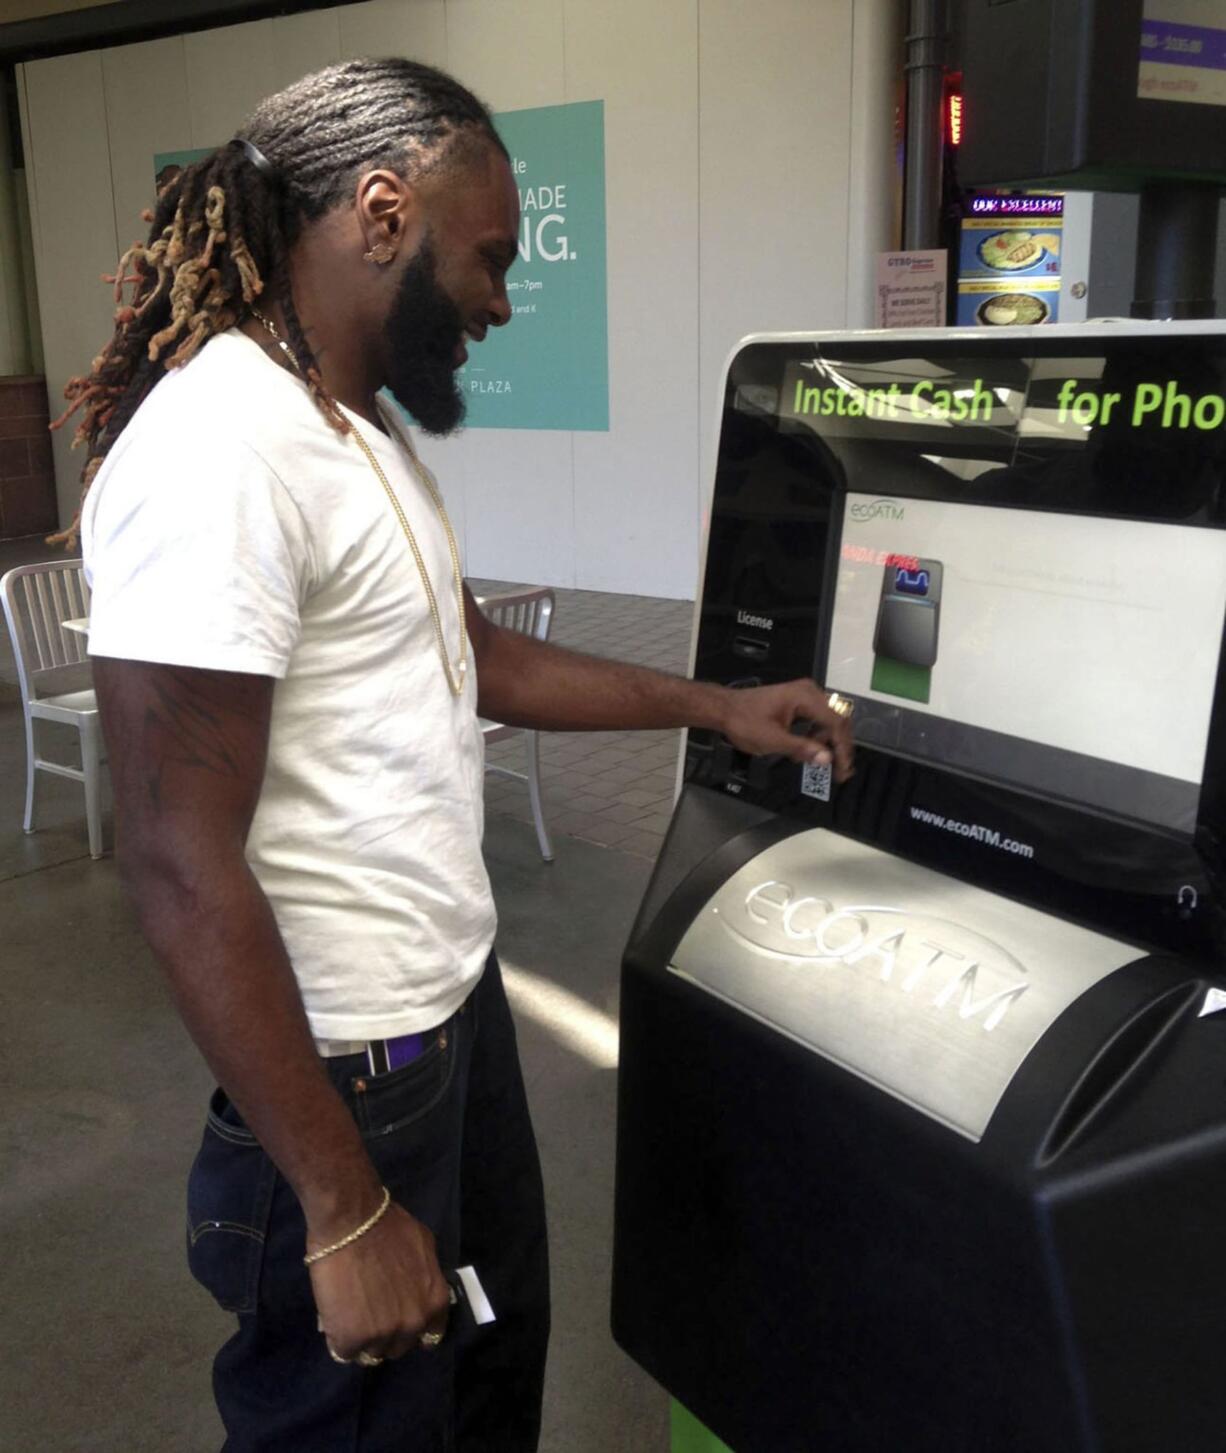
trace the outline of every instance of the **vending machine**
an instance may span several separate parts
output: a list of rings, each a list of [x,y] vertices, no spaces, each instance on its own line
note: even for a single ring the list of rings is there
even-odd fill
[[[745,756],[715,733],[689,733],[682,793],[624,958],[613,1302],[614,1335],[712,1437],[737,1453],[1216,1453],[1226,1446],[1226,1270],[1219,1249],[1226,1218],[1226,973],[1223,968],[1226,717],[1222,653],[1226,599],[1226,333],[1213,322],[755,337],[730,359],[694,651],[694,675],[736,688],[809,676],[855,703],[856,775],[840,786],[825,768]]]

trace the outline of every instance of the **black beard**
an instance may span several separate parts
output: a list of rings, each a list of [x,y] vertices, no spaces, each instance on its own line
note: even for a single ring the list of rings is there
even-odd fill
[[[385,327],[388,350],[388,389],[427,434],[440,437],[453,433],[463,421],[467,407],[456,378],[455,352],[464,332],[464,321],[452,299],[436,282],[436,256],[428,236],[407,266]]]

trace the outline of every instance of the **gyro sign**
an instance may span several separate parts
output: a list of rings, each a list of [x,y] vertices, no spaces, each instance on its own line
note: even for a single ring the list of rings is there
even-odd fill
[[[696,915],[673,956],[671,971],[963,1135],[977,1141],[1022,1062],[1057,1017],[1092,984],[1137,957],[1133,948],[820,828],[797,833],[757,855],[729,877]]]

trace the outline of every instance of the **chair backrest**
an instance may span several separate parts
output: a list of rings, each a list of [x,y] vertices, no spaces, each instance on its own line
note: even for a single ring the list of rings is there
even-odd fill
[[[89,591],[80,557],[17,567],[0,578],[0,598],[13,648],[23,702],[45,695],[85,688],[90,684],[87,637],[62,628],[62,621],[89,615]]]
[[[522,633],[543,641],[549,638],[556,597],[552,588],[541,586],[477,597],[477,603],[486,617],[499,626]]]

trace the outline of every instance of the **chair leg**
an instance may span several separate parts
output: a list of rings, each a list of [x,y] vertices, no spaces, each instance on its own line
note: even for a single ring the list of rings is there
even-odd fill
[[[554,855],[544,819],[540,787],[539,758],[539,733],[534,730],[527,730],[525,734],[527,741],[527,774],[529,794],[538,841],[542,857],[547,862],[552,862]]]
[[[23,830],[27,835],[35,832],[34,819],[36,776],[36,751],[32,716],[25,715],[25,726],[27,757],[27,778]]]
[[[80,730],[82,763],[83,769],[89,846],[91,858],[97,859],[103,856],[101,795],[101,741],[97,717],[83,719]]]

